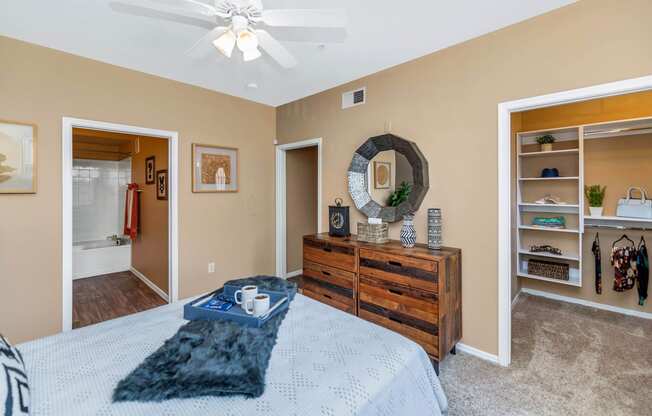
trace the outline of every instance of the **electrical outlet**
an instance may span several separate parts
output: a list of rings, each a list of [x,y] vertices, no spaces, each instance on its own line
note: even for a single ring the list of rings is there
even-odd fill
[[[215,264],[214,262],[210,262],[209,264],[208,262],[208,273],[215,273]]]

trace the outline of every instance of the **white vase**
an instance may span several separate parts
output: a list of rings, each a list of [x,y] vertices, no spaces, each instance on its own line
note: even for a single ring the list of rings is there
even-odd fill
[[[541,151],[544,152],[549,152],[553,150],[552,143],[547,143],[545,144],[541,144]]]
[[[603,207],[589,207],[589,209],[591,217],[601,217],[603,213]]]

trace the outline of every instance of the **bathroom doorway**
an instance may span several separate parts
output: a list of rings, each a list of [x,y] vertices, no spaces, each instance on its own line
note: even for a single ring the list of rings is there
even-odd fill
[[[79,120],[64,119],[64,259],[63,330],[74,329],[157,307],[176,300],[177,281],[176,276],[176,133],[158,131]]]

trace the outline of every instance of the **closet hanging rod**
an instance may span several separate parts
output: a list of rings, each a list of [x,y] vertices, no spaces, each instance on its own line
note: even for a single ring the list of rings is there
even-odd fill
[[[623,231],[652,231],[652,228],[644,227],[634,227],[624,226],[608,225],[586,224],[585,223],[585,228],[603,229],[607,229]]]
[[[650,132],[652,126],[648,125],[649,126],[619,128],[603,130],[589,131],[585,132],[584,135],[585,137],[589,138],[592,136],[596,136],[609,135],[613,134],[615,135],[627,133],[639,133],[641,134]]]

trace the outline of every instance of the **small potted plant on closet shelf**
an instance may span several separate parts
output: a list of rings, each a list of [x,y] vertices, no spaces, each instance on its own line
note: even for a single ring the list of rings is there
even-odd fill
[[[552,145],[556,140],[552,135],[548,134],[544,135],[536,138],[537,143],[541,146],[541,151],[544,152],[548,152],[553,150]]]
[[[591,217],[598,217],[602,216],[603,212],[603,203],[605,195],[606,186],[594,185],[585,185],[585,194],[588,200],[589,204],[589,209]]]

